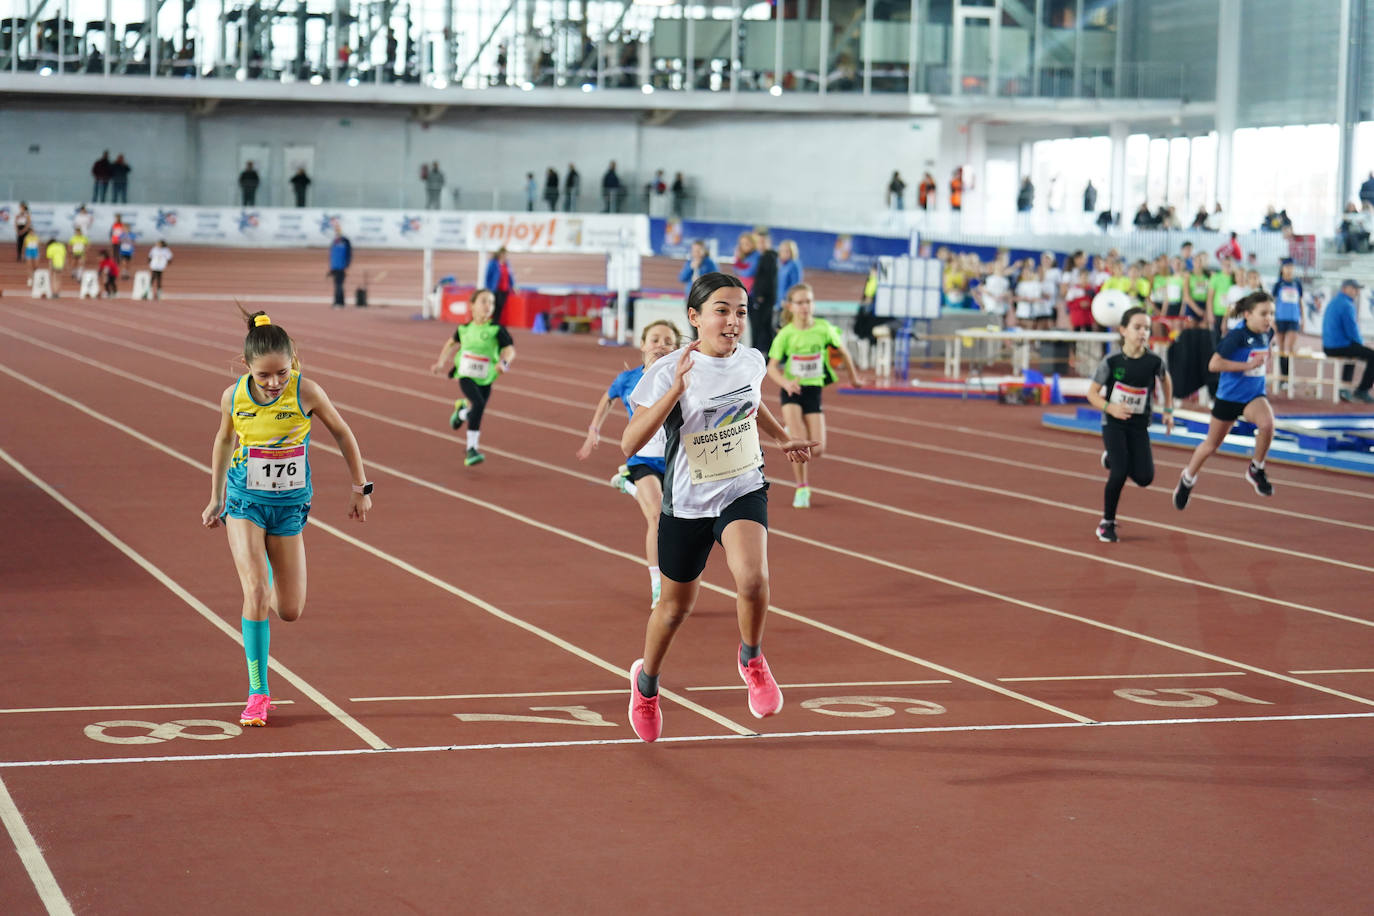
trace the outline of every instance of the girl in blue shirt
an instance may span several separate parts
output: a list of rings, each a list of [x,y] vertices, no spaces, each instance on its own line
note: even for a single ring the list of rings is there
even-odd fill
[[[661,577],[658,565],[658,523],[662,500],[662,482],[666,470],[665,455],[666,441],[661,429],[644,448],[628,459],[611,480],[612,486],[635,497],[647,523],[645,554],[651,582],[652,606],[657,605],[661,590]],[[584,443],[576,453],[580,461],[588,458],[599,442],[601,427],[617,399],[624,403],[628,416],[633,416],[633,407],[629,396],[643,376],[646,369],[663,356],[677,349],[680,344],[680,333],[672,321],[660,320],[648,324],[641,333],[642,365],[619,374],[598,403]]]
[[[1289,373],[1289,355],[1293,352],[1301,326],[1301,314],[1303,291],[1302,283],[1294,278],[1294,266],[1291,259],[1285,259],[1282,263],[1280,277],[1273,288],[1272,294],[1274,298],[1276,310],[1275,317],[1276,337],[1280,358],[1280,372],[1286,379]]]
[[[1207,437],[1195,449],[1174,491],[1173,500],[1176,509],[1184,510],[1202,464],[1216,451],[1238,418],[1242,417],[1255,426],[1255,440],[1253,456],[1244,475],[1259,495],[1272,496],[1273,490],[1264,470],[1265,458],[1273,438],[1274,418],[1272,408],[1265,396],[1266,367],[1273,338],[1274,300],[1270,294],[1261,290],[1249,294],[1236,303],[1230,314],[1242,321],[1222,338],[1210,360],[1208,370],[1221,374]]]

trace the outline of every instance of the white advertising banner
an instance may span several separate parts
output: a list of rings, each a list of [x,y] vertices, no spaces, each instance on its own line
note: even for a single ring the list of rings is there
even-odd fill
[[[89,236],[96,249],[107,240],[117,214],[142,248],[163,239],[170,244],[215,244],[239,247],[328,247],[337,225],[356,247],[373,248],[474,250],[492,252],[503,246],[521,252],[589,253],[628,249],[649,255],[649,219],[643,215],[559,214],[446,211],[420,211],[302,208],[254,208],[88,204],[93,220]],[[30,204],[34,227],[41,238],[69,239],[78,204],[37,202]],[[0,201],[0,240],[13,240],[17,201]]]

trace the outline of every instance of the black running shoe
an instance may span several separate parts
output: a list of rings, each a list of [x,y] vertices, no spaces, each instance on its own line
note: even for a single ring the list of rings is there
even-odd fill
[[[1103,468],[1110,470],[1110,465],[1108,453],[1105,449],[1101,454],[1100,463]]]
[[[1102,520],[1096,528],[1096,535],[1099,541],[1109,543],[1116,543],[1118,539],[1116,528],[1116,522],[1113,520]]]
[[[1173,492],[1173,504],[1176,509],[1181,511],[1185,509],[1187,504],[1193,487],[1185,483],[1181,476],[1179,481]]]
[[[1252,462],[1247,466],[1246,478],[1252,485],[1258,494],[1268,497],[1273,495],[1273,487],[1268,480],[1265,471]]]

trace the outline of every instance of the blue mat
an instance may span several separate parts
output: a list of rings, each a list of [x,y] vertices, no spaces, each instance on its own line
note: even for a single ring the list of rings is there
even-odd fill
[[[1374,452],[1368,451],[1368,442],[1357,436],[1343,434],[1345,430],[1355,430],[1366,436],[1373,418],[1359,415],[1346,415],[1338,417],[1303,416],[1281,418],[1267,461],[1326,469],[1374,477]],[[1166,433],[1158,415],[1149,432],[1151,442],[1192,450],[1205,436],[1207,424],[1201,420],[1206,414],[1189,413],[1177,417],[1173,434]],[[1044,413],[1041,424],[1053,429],[1100,435],[1101,413],[1093,408],[1078,408],[1075,414]],[[1253,436],[1235,432],[1242,426],[1239,422],[1219,447],[1220,453],[1248,457],[1253,449]],[[1314,423],[1320,420],[1330,424],[1315,436],[1292,434],[1293,425]],[[1314,446],[1316,438],[1328,447]],[[1250,433],[1254,427],[1244,424]]]

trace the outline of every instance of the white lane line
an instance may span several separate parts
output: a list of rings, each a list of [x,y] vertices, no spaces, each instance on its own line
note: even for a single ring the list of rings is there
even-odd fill
[[[844,688],[867,687],[942,685],[954,683],[948,679],[925,679],[920,680],[871,681],[857,682],[829,682],[780,684],[780,688],[790,689],[795,688]],[[685,688],[688,691],[733,691],[746,688],[742,683],[738,685],[703,686]]]
[[[889,561],[794,534],[774,531],[778,536],[804,543],[819,549],[863,560],[909,574],[915,577],[957,588],[997,600],[1061,618],[1076,621],[1095,628],[1133,638],[1219,664],[1240,669],[1349,700],[1363,705],[1374,706],[1374,700],[1296,678],[1280,672],[1267,669],[1134,631],[1065,611],[1038,604]]]
[[[350,702],[386,702],[488,699],[523,698],[538,698],[572,696],[622,695],[627,692],[626,687],[614,690],[598,689],[581,690],[464,694],[361,697],[350,698]]]
[[[1085,481],[1101,486],[1104,479],[1101,474],[1091,474],[1059,468],[1028,464],[1024,460],[1012,459],[949,448],[831,426],[827,426],[828,433],[854,437],[863,440],[1010,467],[1019,470],[1031,470],[1050,475]],[[1341,527],[1374,532],[1374,525],[1354,522],[1269,506],[1253,502],[1243,502],[1195,493],[1192,498],[1249,511],[1259,512]],[[1208,536],[1203,533],[1126,516],[1121,517],[1129,521]],[[893,472],[891,467],[874,463],[856,462],[872,469]],[[907,475],[951,485],[965,485],[960,482],[914,475]],[[1080,509],[1057,502],[1049,504],[1097,515],[1097,509]],[[1150,492],[1171,499],[1170,491],[1162,488],[1150,488]],[[856,459],[837,456],[832,449],[826,456],[855,464]],[[989,491],[1002,495],[1018,496],[1002,488],[993,488]]]
[[[8,833],[25,871],[29,873],[29,879],[50,916],[70,916],[71,906],[48,865],[38,844],[29,831],[29,825],[23,823],[23,816],[3,780],[0,780],[0,821]]]
[[[1090,718],[1011,690],[995,683],[973,676],[879,643],[800,614],[769,605],[770,611],[878,652],[925,667],[964,682],[980,686],[989,691],[1073,720],[1087,722]],[[637,566],[641,565],[642,557],[620,551],[561,528],[534,519],[377,462],[371,460],[368,467],[411,483],[484,508],[536,528],[630,561]],[[25,378],[0,363],[0,371],[124,433],[145,441],[137,432],[52,389]],[[69,351],[71,358],[116,375],[216,411],[219,405],[164,387]],[[747,729],[695,704],[681,696],[663,690],[663,695],[704,715],[743,733],[750,733]],[[207,473],[208,467],[157,442],[149,441],[157,449]],[[308,524],[315,525],[355,545],[364,544],[339,530],[312,518]],[[362,547],[405,569],[419,571],[409,564],[384,554],[369,546]],[[701,587],[734,598],[735,592],[702,580]],[[521,459],[531,464],[566,473],[573,473],[554,465],[530,459]],[[315,439],[311,446],[336,455],[340,454],[337,449]],[[628,672],[597,658],[596,663],[627,678]],[[439,434],[413,424],[393,421],[396,425],[435,435]],[[356,414],[369,415],[369,413],[335,401],[337,406]],[[489,447],[488,453],[505,454]],[[445,583],[440,587],[450,589],[457,588]],[[0,333],[13,333],[1,327]]]
[[[1033,610],[1085,623],[1091,626],[1220,663],[1247,670],[1367,705],[1374,705],[1374,701],[1258,667],[1234,661],[1133,631],[995,592],[861,553],[774,529],[775,534],[820,548]],[[945,667],[931,661],[875,642],[797,613],[770,606],[771,611],[866,647],[913,663],[1075,720],[1090,721],[1087,717],[1009,690],[995,683]],[[481,506],[533,526],[638,563],[640,558],[607,547],[591,540],[397,470],[375,464],[376,468],[408,481]],[[88,364],[107,369],[158,390],[165,390],[136,377],[72,352],[73,357]],[[576,476],[583,476],[554,465],[523,458],[529,463]],[[704,582],[702,586],[733,597],[733,592]],[[432,432],[412,424],[394,421],[397,425],[426,432]],[[1374,626],[1373,622],[1349,618],[1353,622]],[[318,441],[314,446],[339,454]],[[1314,609],[1329,616],[1340,616]],[[123,428],[105,419],[116,428]]]
[[[595,666],[625,679],[628,693],[629,671],[618,666],[540,627],[506,612],[473,594],[433,575],[400,558],[379,549],[323,522],[311,519],[310,524],[315,525],[357,548],[369,553],[426,582],[461,599],[494,617],[538,637]],[[661,695],[740,735],[754,735],[754,730],[698,704],[675,692],[660,688]],[[383,469],[382,465],[370,463],[370,468]]]
[[[226,635],[242,646],[242,635],[222,620],[207,606],[138,552],[45,481],[39,478],[1,447],[0,458],[33,484],[70,512]],[[274,658],[269,661],[270,670],[281,676],[371,747],[381,749],[390,746],[304,680]],[[184,458],[154,441],[134,434],[141,441],[178,458]],[[82,405],[82,410],[116,428],[124,428]],[[43,392],[63,400],[67,400],[55,392],[40,388]],[[211,469],[188,459],[188,463],[201,467],[207,475]],[[0,371],[14,375],[9,367],[0,365]]]
[[[40,899],[51,916],[70,916],[73,911],[57,882],[41,850],[27,826],[4,782],[0,779],[0,820],[4,825]]]
[[[1036,549],[1119,568],[1173,582],[1374,628],[1374,621],[1316,607],[1150,568],[1145,566],[1040,541],[1028,545]],[[897,507],[833,490],[818,488],[817,492],[880,511],[1024,545],[1024,539],[999,531]],[[174,389],[168,389],[83,355],[6,328],[0,328],[0,332],[91,366],[202,406],[219,407]],[[336,405],[358,415],[449,442],[455,441],[451,435],[337,401]],[[557,465],[488,446],[487,452],[592,483],[601,484],[601,479]],[[124,341],[102,336],[102,341],[151,354],[205,371],[214,372],[203,364]],[[505,418],[582,438],[586,432],[511,415],[499,415]],[[449,403],[446,398],[419,394],[394,386],[371,384],[421,398]],[[792,486],[791,481],[775,480],[774,484]],[[319,374],[340,375],[322,369]],[[1234,542],[1248,547],[1248,542]],[[907,473],[896,468],[895,473]]]
[[[360,540],[329,524],[312,518],[310,524],[359,549],[372,554],[424,581],[460,598],[495,617],[527,631],[594,665],[628,680],[629,672],[545,630],[507,613],[472,594]],[[241,636],[217,617],[209,609],[140,555],[60,494],[34,476],[0,448],[0,456],[112,543],[204,616],[242,645]],[[7,366],[0,364],[0,371],[206,474],[210,473],[209,467],[160,443],[132,428],[107,417],[84,404],[25,378]],[[273,658],[269,663],[272,671],[277,671],[366,740],[378,747],[388,746],[341,709]],[[671,691],[661,689],[661,695],[739,734],[753,734],[753,730]],[[373,462],[368,466],[386,472],[386,466]],[[185,396],[217,410],[214,404]],[[340,454],[317,441],[316,446]]]
[[[1015,491],[1004,486],[992,486],[972,483],[827,453],[826,458],[832,461],[945,486],[975,491],[1001,498],[1010,498],[1054,509],[1065,510],[1093,517],[1100,517],[1099,509],[1070,505],[1061,500],[1051,499]],[[1123,515],[1119,518],[1127,523],[1178,533],[1240,547],[1374,574],[1374,567],[1336,559],[1317,554],[1212,533],[1196,529]],[[823,494],[831,491],[813,488]],[[1080,551],[1069,551],[1077,555]]]
[[[1003,677],[997,680],[1004,682],[1037,682],[1091,680],[1151,680],[1163,678],[1183,678],[1237,676],[1245,676],[1247,672],[1241,671],[1225,671],[1219,672],[1133,674],[1089,675],[1067,676]],[[1289,671],[1290,674],[1302,673]]]
[[[123,711],[165,709],[220,708],[233,708],[243,706],[243,701],[218,703],[183,703],[128,705],[90,706],[22,708],[0,709],[0,714],[46,713],[101,711]],[[290,705],[295,701],[273,699],[273,706]]]
[[[1232,724],[1352,720],[1374,718],[1372,713],[1273,715],[1081,722],[1058,722],[893,728],[838,729],[750,734],[722,734],[661,737],[654,745],[697,744],[730,741],[763,741],[801,739],[916,735],[923,734],[1081,729],[1134,728]],[[395,747],[382,750],[358,749],[111,758],[60,759],[37,761],[0,761],[0,770],[54,767],[173,763],[323,757],[347,757],[476,751],[543,749],[618,746],[644,746],[638,738],[623,738]]]
[[[1323,669],[1290,671],[1289,673],[1302,675],[1319,674],[1353,674],[1374,673],[1374,668],[1347,668],[1345,669]]]

